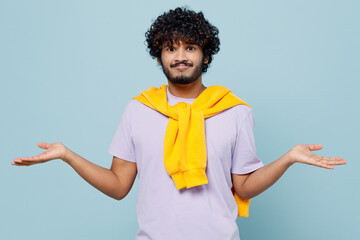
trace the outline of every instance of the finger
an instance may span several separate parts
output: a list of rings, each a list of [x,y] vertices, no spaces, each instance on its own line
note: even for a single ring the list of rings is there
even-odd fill
[[[24,160],[37,161],[41,159],[39,156],[34,156],[36,157],[21,157],[17,159],[19,160]]]
[[[47,162],[47,160],[39,160],[35,161],[21,160],[20,163],[29,164],[35,164]]]
[[[314,154],[313,157],[318,160],[330,162],[347,162],[341,157],[328,157],[317,155]]]
[[[327,164],[332,165],[340,165],[347,164],[347,161],[340,157],[332,157],[334,158],[326,157],[321,157],[321,161]]]
[[[312,159],[313,159],[312,163],[317,166],[330,169],[334,169],[334,166],[332,165],[340,165],[348,163],[343,159],[344,158],[338,157],[334,158],[324,157],[316,155],[314,155]]]
[[[323,157],[322,157],[314,154],[308,158],[307,157],[307,161],[303,163],[305,163],[311,165],[312,165],[324,168],[333,169],[334,169],[334,167],[328,164],[326,160],[323,160]]]
[[[48,154],[48,152],[46,151],[36,156],[32,157],[21,157],[17,159],[24,160],[28,160],[35,161],[42,160],[46,159],[46,158]]]
[[[29,166],[31,165],[26,163],[15,161],[14,161],[10,164],[17,166]]]
[[[40,163],[47,162],[45,161],[32,161],[22,160],[18,160],[15,162],[22,165],[26,165],[28,166]]]
[[[334,169],[334,166],[330,165],[324,165],[323,168],[332,169]]]
[[[315,151],[320,150],[324,147],[320,144],[311,144],[313,145],[308,145],[310,151]]]
[[[314,163],[314,165],[324,168],[330,169],[334,169],[334,167],[333,166],[326,163],[327,162],[320,161],[318,161]]]
[[[39,142],[38,145],[38,147],[45,149],[48,149],[50,146],[50,144],[42,142]]]
[[[28,160],[33,161],[38,161],[43,159],[40,155],[33,157],[21,157],[13,160],[23,160],[30,161]]]

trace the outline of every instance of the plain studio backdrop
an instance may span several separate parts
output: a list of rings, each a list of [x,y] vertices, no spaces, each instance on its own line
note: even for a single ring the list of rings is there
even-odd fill
[[[162,71],[146,51],[144,34],[156,17],[171,8],[186,6],[195,11],[203,11],[206,18],[220,30],[221,49],[203,78],[204,85],[222,85],[229,88],[253,108],[255,117],[255,135],[258,157],[268,164],[287,152],[296,144],[323,144],[324,149],[315,153],[325,156],[343,157],[349,164],[330,170],[299,164],[292,166],[274,186],[252,200],[249,218],[237,219],[241,240],[272,239],[276,240],[337,239],[355,240],[360,236],[359,149],[359,134],[360,110],[358,96],[360,73],[359,48],[360,44],[360,4],[357,0],[231,1],[55,1],[21,1],[1,0],[0,5],[0,102],[1,106],[0,131],[0,239],[9,240],[31,239],[42,240],[64,240],[133,239],[138,228],[135,209],[137,188],[137,180],[128,196],[120,201],[109,198],[91,186],[76,174],[74,170],[60,160],[29,167],[17,167],[10,164],[15,157],[34,156],[44,151],[36,146],[38,142],[62,142],[70,149],[96,164],[109,168],[112,158],[107,152],[126,104],[142,90],[167,83]]]

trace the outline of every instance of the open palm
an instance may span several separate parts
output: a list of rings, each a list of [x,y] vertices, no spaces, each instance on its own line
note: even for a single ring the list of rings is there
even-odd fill
[[[35,164],[47,162],[47,161],[55,159],[63,159],[65,155],[66,149],[66,148],[63,144],[58,142],[56,143],[50,144],[42,142],[40,142],[37,146],[43,149],[47,149],[46,151],[36,156],[32,157],[23,157],[17,158],[13,160],[12,164],[18,166],[29,166]]]
[[[340,157],[325,157],[314,154],[312,151],[320,150],[324,147],[320,144],[314,144],[310,145],[302,144],[297,144],[290,152],[290,158],[294,163],[296,162],[308,164],[329,169],[334,169],[334,165],[340,165],[348,163],[342,158]]]

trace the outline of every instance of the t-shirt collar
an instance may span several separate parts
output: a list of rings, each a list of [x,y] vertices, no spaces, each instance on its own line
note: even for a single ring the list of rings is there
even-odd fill
[[[170,105],[172,106],[178,103],[179,102],[183,102],[191,104],[195,101],[196,98],[185,98],[177,97],[171,94],[168,88],[168,86],[166,90],[167,92],[167,99]]]

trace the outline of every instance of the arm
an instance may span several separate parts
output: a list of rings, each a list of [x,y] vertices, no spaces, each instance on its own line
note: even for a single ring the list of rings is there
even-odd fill
[[[89,161],[77,154],[73,152],[60,143],[46,144],[48,143],[40,143],[37,145],[41,148],[48,150],[34,157],[23,157],[14,159],[12,163],[13,165],[22,166],[29,166],[34,164],[43,163],[55,159],[61,159],[68,164],[85,180],[90,184],[105,194],[115,199],[120,200],[126,196],[130,190],[134,182],[137,172],[136,163],[126,161],[116,157],[113,157],[111,168],[107,169],[97,165]]]
[[[319,150],[322,149],[322,145],[318,144],[308,145],[302,144],[298,144],[292,149],[284,155],[275,161],[251,173],[242,175],[236,174],[232,174],[233,183],[235,191],[241,198],[245,199],[249,199],[258,195],[274,184],[284,173],[290,166],[297,162],[312,165],[329,169],[334,169],[333,165],[339,165],[346,164],[346,161],[340,157],[334,158],[324,157],[317,155],[313,154],[311,151]]]

